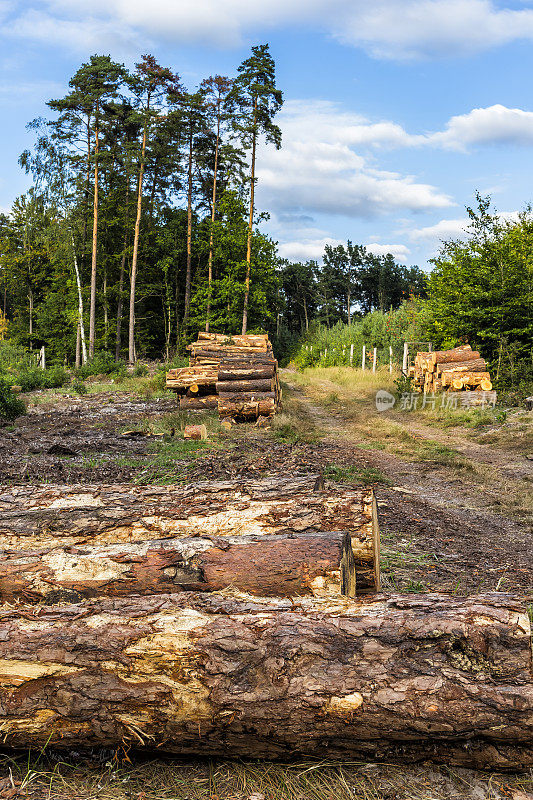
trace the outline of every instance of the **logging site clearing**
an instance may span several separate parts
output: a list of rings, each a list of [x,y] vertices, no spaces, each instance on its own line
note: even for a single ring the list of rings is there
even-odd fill
[[[496,682],[521,689],[531,656],[528,636],[498,644],[501,631],[519,608],[533,605],[533,491],[533,413],[513,407],[453,409],[426,404],[408,412],[399,402],[384,413],[376,410],[377,391],[395,392],[394,374],[339,367],[279,371],[284,407],[264,423],[229,424],[216,410],[179,411],[176,396],[164,388],[154,365],[147,376],[89,380],[83,398],[67,388],[25,394],[29,413],[2,429],[0,472],[0,537],[9,556],[0,575],[7,610],[12,605],[18,647],[35,647],[35,636],[43,636],[48,657],[29,661],[13,683],[14,696],[21,681],[29,695],[78,667],[49,664],[71,636],[80,643],[95,635],[89,649],[134,685],[139,664],[144,677],[154,649],[172,630],[160,575],[191,589],[186,628],[203,648],[212,647],[205,632],[221,624],[236,646],[226,652],[246,651],[245,619],[256,613],[265,618],[291,612],[304,652],[317,653],[331,613],[342,619],[345,607],[338,600],[338,564],[345,584],[354,574],[353,593],[369,596],[359,622],[363,639],[374,614],[399,616],[393,598],[386,613],[386,596],[403,595],[399,608],[405,625],[441,625],[439,614],[452,615],[466,631],[478,618],[496,633],[486,634]],[[457,800],[461,798],[529,800],[533,795],[532,769],[516,771],[516,764],[529,765],[530,734],[513,745],[473,743],[472,751],[435,739],[435,763],[416,758],[416,742],[382,742],[380,753],[343,744],[342,726],[352,722],[364,698],[357,692],[334,697],[334,683],[342,678],[346,648],[335,626],[327,648],[339,648],[312,681],[327,681],[329,716],[309,718],[331,743],[330,750],[306,746],[310,755],[288,758],[265,737],[251,746],[234,736],[227,758],[221,757],[215,730],[206,736],[201,758],[185,743],[179,755],[150,753],[149,717],[127,705],[119,717],[130,734],[122,747],[56,747],[48,741],[49,711],[2,725],[3,734],[12,747],[34,741],[31,752],[4,751],[0,797],[60,800],[345,800]],[[468,724],[468,718],[483,715],[487,730],[499,720],[518,731],[518,721],[506,722],[500,693],[479,709],[475,685],[468,699],[416,710],[417,717],[435,713],[435,723],[425,722],[420,735]],[[378,648],[386,648],[391,688],[407,660],[387,630],[370,641],[357,666],[363,683],[372,672]],[[219,517],[234,507],[240,536],[205,542],[192,529],[209,502]],[[151,540],[161,541],[171,530],[194,544],[181,554],[182,578],[150,559]],[[354,507],[360,508],[355,566],[346,558],[346,538],[307,531],[313,514],[319,531],[342,530]],[[202,684],[188,685],[182,706],[200,728],[210,712]],[[77,703],[121,704],[121,691],[94,680],[90,688],[80,688]],[[283,585],[286,554],[298,560],[298,548],[312,549],[319,570],[304,576],[295,560],[289,584]],[[153,633],[121,650],[119,626],[110,623],[116,613],[123,623]],[[465,677],[485,668],[467,666],[474,653],[457,650],[451,635],[451,665]],[[293,710],[287,709],[287,736],[310,727],[297,694]],[[112,599],[101,599],[92,562],[107,558],[106,582],[116,583]],[[255,608],[238,592],[201,594],[231,583],[227,570],[258,600]],[[67,559],[85,547],[84,586],[93,587],[85,600],[76,581],[81,559]],[[41,612],[35,625],[29,611],[21,624],[15,620],[19,598]],[[177,678],[163,660],[157,668],[163,694]],[[382,552],[372,546],[372,502],[377,504]],[[256,571],[250,570],[248,549],[260,542],[264,557]],[[280,501],[293,510],[277,531],[272,520]],[[73,735],[71,701],[65,696],[64,741]],[[271,510],[267,529],[251,512],[255,502]],[[55,594],[47,591],[54,568],[68,578]],[[184,439],[183,432],[187,425],[205,426],[206,438]],[[301,621],[311,611],[324,619],[312,635]],[[146,688],[145,704],[167,706],[155,689]],[[182,505],[173,510],[168,487],[181,487]],[[374,603],[376,551],[383,598]],[[281,666],[266,657],[263,671],[273,680]],[[287,699],[285,694],[268,707],[274,717]],[[64,550],[61,564],[49,555],[59,543]],[[263,703],[259,691],[255,713],[260,727]],[[236,669],[231,659],[218,666],[222,673]],[[421,652],[433,652],[430,630]],[[64,664],[76,662],[77,643]],[[472,595],[485,595],[471,611]],[[503,709],[488,719],[487,707]],[[119,569],[127,559],[134,572]],[[105,534],[112,518],[112,537]]]

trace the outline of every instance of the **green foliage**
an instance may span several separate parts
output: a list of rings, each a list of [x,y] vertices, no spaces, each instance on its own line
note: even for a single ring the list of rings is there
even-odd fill
[[[0,377],[0,418],[9,421],[13,420],[25,413],[26,409],[24,402],[20,398],[16,396],[7,380],[3,377]]]
[[[503,221],[490,208],[490,199],[476,194],[477,209],[468,209],[470,220],[467,241],[446,241],[434,261],[434,268],[429,280],[429,296],[428,305],[432,314],[432,337],[436,346],[450,347],[467,340],[488,361],[497,389],[507,385],[515,385],[521,380],[533,381],[533,216],[530,206],[520,214],[517,222]]]
[[[366,366],[371,368],[372,348],[377,347],[378,365],[389,365],[389,346],[393,351],[393,363],[401,363],[404,340],[421,341],[427,338],[431,317],[425,300],[413,297],[402,302],[398,309],[392,309],[385,313],[377,311],[355,318],[350,325],[340,322],[330,328],[322,324],[313,324],[293,358],[296,365],[301,368],[309,366],[346,366],[350,364],[350,349],[353,344],[353,366],[361,366],[363,344],[366,348]]]
[[[114,356],[109,352],[105,351],[101,351],[96,353],[94,357],[88,361],[77,370],[76,377],[83,380],[91,376],[105,375],[112,376],[123,376],[126,372],[126,368],[124,362],[115,360]]]
[[[72,385],[73,390],[78,394],[82,396],[83,395],[87,394],[88,390],[87,387],[83,381],[79,380],[79,378],[77,378]]]
[[[394,380],[394,382],[396,389],[396,393],[399,397],[403,394],[410,394],[415,391],[412,378],[401,373],[399,377]]]
[[[149,371],[147,366],[144,364],[137,364],[134,369],[133,372],[134,377],[143,377],[147,375]]]

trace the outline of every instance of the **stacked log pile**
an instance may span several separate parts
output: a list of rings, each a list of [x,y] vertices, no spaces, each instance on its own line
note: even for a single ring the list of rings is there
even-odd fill
[[[415,387],[418,391],[426,393],[435,393],[441,391],[448,391],[452,392],[463,391],[488,393],[492,393],[492,381],[486,363],[478,351],[473,351],[470,345],[464,345],[449,350],[429,352],[418,352],[415,358],[414,364],[410,369],[409,374],[414,380]]]
[[[239,421],[253,420],[262,417],[271,417],[281,406],[281,392],[277,362],[273,355],[272,347],[267,335],[230,336],[200,332],[197,341],[188,346],[191,354],[189,367],[168,371],[167,376],[167,386],[180,394],[180,410],[218,409],[221,418],[229,417]]]

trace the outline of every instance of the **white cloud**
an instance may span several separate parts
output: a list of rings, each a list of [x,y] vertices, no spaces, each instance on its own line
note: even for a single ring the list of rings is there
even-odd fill
[[[148,40],[192,44],[203,43],[220,47],[233,47],[281,26],[307,26],[333,36],[344,43],[364,49],[375,57],[398,59],[466,55],[516,41],[533,39],[533,8],[512,8],[512,0],[499,3],[494,0],[372,0],[293,0],[152,0],[148,3],[142,0],[33,0],[33,4],[11,31],[17,35],[41,40],[43,31],[48,31],[50,45],[59,43],[68,48],[78,47],[85,51],[94,41],[99,29],[104,43],[112,40],[125,45],[129,42],[141,42],[146,46]],[[39,27],[32,27],[31,19],[39,23]],[[0,9],[9,4],[0,0]]]
[[[273,208],[277,213],[304,214],[319,212],[330,214],[367,218],[397,209],[419,211],[450,206],[453,201],[431,185],[417,182],[414,177],[376,168],[352,148],[369,139],[361,130],[371,126],[365,120],[341,111],[334,104],[294,101],[286,104],[278,119],[283,132],[283,147],[279,152],[270,147],[261,149],[258,162],[259,196],[263,207]]]
[[[468,237],[467,229],[470,223],[469,217],[449,219],[449,220],[444,219],[432,225],[410,230],[408,232],[409,237],[412,241],[419,242],[421,241],[436,242],[452,239],[463,239]],[[515,211],[510,211],[506,212],[499,212],[497,215],[502,222],[514,222],[518,220],[519,212]]]
[[[366,244],[366,249],[371,253],[378,256],[383,255],[392,254],[396,260],[404,263],[408,262],[411,251],[406,245],[400,244],[393,244],[389,245],[373,243]]]
[[[344,43],[362,47],[376,57],[403,59],[426,57],[445,57],[471,54],[518,40],[531,40],[533,36],[533,9],[500,8],[497,4],[488,0],[375,0],[371,3],[346,3],[347,7],[338,19],[333,32]]]
[[[310,260],[321,261],[323,256],[326,243],[335,246],[342,243],[341,240],[328,237],[324,237],[319,239],[313,239],[301,241],[291,241],[280,244],[278,250],[280,257],[297,262],[304,262]]]
[[[490,145],[497,144],[522,145],[529,146],[533,145],[533,112],[515,108],[509,108],[500,104],[484,108],[476,108],[466,114],[452,117],[447,124],[445,130],[431,135],[427,137],[428,143],[452,149],[465,150],[469,145],[480,144]]]

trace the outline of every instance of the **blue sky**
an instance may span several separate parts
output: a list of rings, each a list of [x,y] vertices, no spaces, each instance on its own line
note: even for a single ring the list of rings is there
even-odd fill
[[[0,0],[0,133],[3,156],[0,171],[0,209],[7,210],[15,197],[27,189],[28,180],[17,165],[18,155],[33,142],[24,127],[29,120],[47,113],[45,100],[65,94],[69,77],[91,53],[107,53],[131,66],[146,51],[179,73],[190,88],[212,73],[233,75],[253,44],[269,41],[286,102],[277,120],[283,131],[283,149],[262,148],[259,154],[258,206],[272,213],[266,230],[279,241],[281,255],[295,259],[320,258],[325,243],[351,239],[378,252],[392,252],[405,263],[425,266],[442,238],[460,235],[465,223],[464,205],[471,203],[475,190],[491,194],[498,211],[513,215],[532,199],[533,98],[530,85],[533,62],[533,0],[371,0],[112,0]]]

